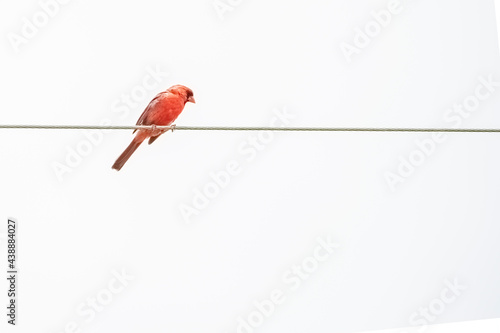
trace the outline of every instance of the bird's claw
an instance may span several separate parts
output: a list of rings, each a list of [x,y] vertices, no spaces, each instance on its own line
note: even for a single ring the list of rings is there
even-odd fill
[[[170,130],[173,132],[177,126],[174,124],[165,129],[158,129],[156,125],[154,124],[152,124],[151,127],[151,136],[157,136],[162,134]]]
[[[154,124],[152,124],[151,127],[151,136],[157,136],[163,133],[164,131],[165,130],[158,129],[156,125]]]

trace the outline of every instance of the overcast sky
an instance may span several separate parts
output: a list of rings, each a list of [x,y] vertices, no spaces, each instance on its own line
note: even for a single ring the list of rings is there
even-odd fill
[[[1,218],[14,217],[19,221],[19,332],[135,332],[139,331],[184,332],[345,332],[500,317],[499,258],[500,134],[368,133],[168,132],[150,146],[143,144],[119,173],[110,167],[132,139],[131,131],[29,130],[0,130]],[[0,4],[1,55],[1,124],[133,125],[154,95],[177,83],[192,87],[197,104],[188,104],[175,123],[179,126],[287,126],[500,128],[500,66],[494,2],[490,0],[264,1],[211,0],[157,1],[87,1],[25,0]],[[428,317],[418,311],[430,308]]]

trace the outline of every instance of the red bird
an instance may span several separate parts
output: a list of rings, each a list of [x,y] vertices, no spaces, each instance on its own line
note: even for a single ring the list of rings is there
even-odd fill
[[[165,91],[160,93],[151,101],[137,121],[136,125],[170,126],[180,114],[183,110],[186,103],[189,102],[195,103],[192,90],[182,85],[174,85]],[[130,144],[114,163],[112,169],[119,171],[135,151],[145,139],[149,138],[149,144],[153,143],[166,130],[162,130],[154,129],[140,129]],[[138,130],[134,130],[134,133]]]

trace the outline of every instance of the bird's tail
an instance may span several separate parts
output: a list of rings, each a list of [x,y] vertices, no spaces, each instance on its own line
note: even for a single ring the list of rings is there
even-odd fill
[[[134,138],[130,144],[118,158],[115,162],[112,167],[112,169],[119,171],[135,151],[141,144],[144,140],[146,138],[139,134],[134,137]]]

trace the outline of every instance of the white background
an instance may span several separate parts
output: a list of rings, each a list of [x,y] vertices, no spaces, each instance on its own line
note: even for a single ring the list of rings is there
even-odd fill
[[[458,280],[467,289],[428,324],[500,317],[499,217],[500,179],[499,134],[448,134],[410,175],[391,189],[386,179],[387,173],[396,173],[401,161],[419,149],[416,143],[430,139],[430,133],[277,133],[252,160],[238,149],[259,133],[178,131],[166,134],[150,146],[143,144],[119,173],[110,168],[132,137],[129,130],[95,134],[88,153],[61,174],[54,167],[67,164],[68,152],[90,144],[83,131],[0,130],[0,196],[2,220],[12,216],[19,220],[19,332],[63,332],[73,321],[81,332],[237,332],[239,318],[247,319],[255,310],[254,302],[268,299],[275,288],[286,292],[286,298],[255,332],[345,332],[411,326],[410,316],[421,308],[437,302],[448,281]],[[0,15],[2,42],[0,124],[98,124],[104,120],[119,125],[133,125],[149,101],[158,93],[177,83],[193,88],[197,104],[188,104],[176,125],[267,126],[278,109],[294,114],[289,126],[454,127],[443,119],[448,109],[475,93],[480,77],[500,79],[497,33],[493,1],[400,1],[401,12],[348,62],[341,50],[342,43],[353,44],[357,27],[363,29],[374,20],[369,12],[387,9],[389,1],[233,1],[233,9],[220,16],[210,0],[161,1],[69,1],[16,51],[8,37],[22,32],[24,23],[42,10],[37,0],[1,3]],[[282,275],[312,256],[319,237],[333,239],[341,245],[293,291]],[[196,191],[201,191],[233,160],[241,170],[189,221],[181,214],[181,207],[192,206]],[[500,87],[459,125],[464,128],[500,128]],[[76,311],[89,300],[105,294],[114,272],[124,270],[134,278],[90,319]],[[140,91],[150,68],[169,73],[125,110],[122,97]],[[3,279],[1,304],[7,303]]]

